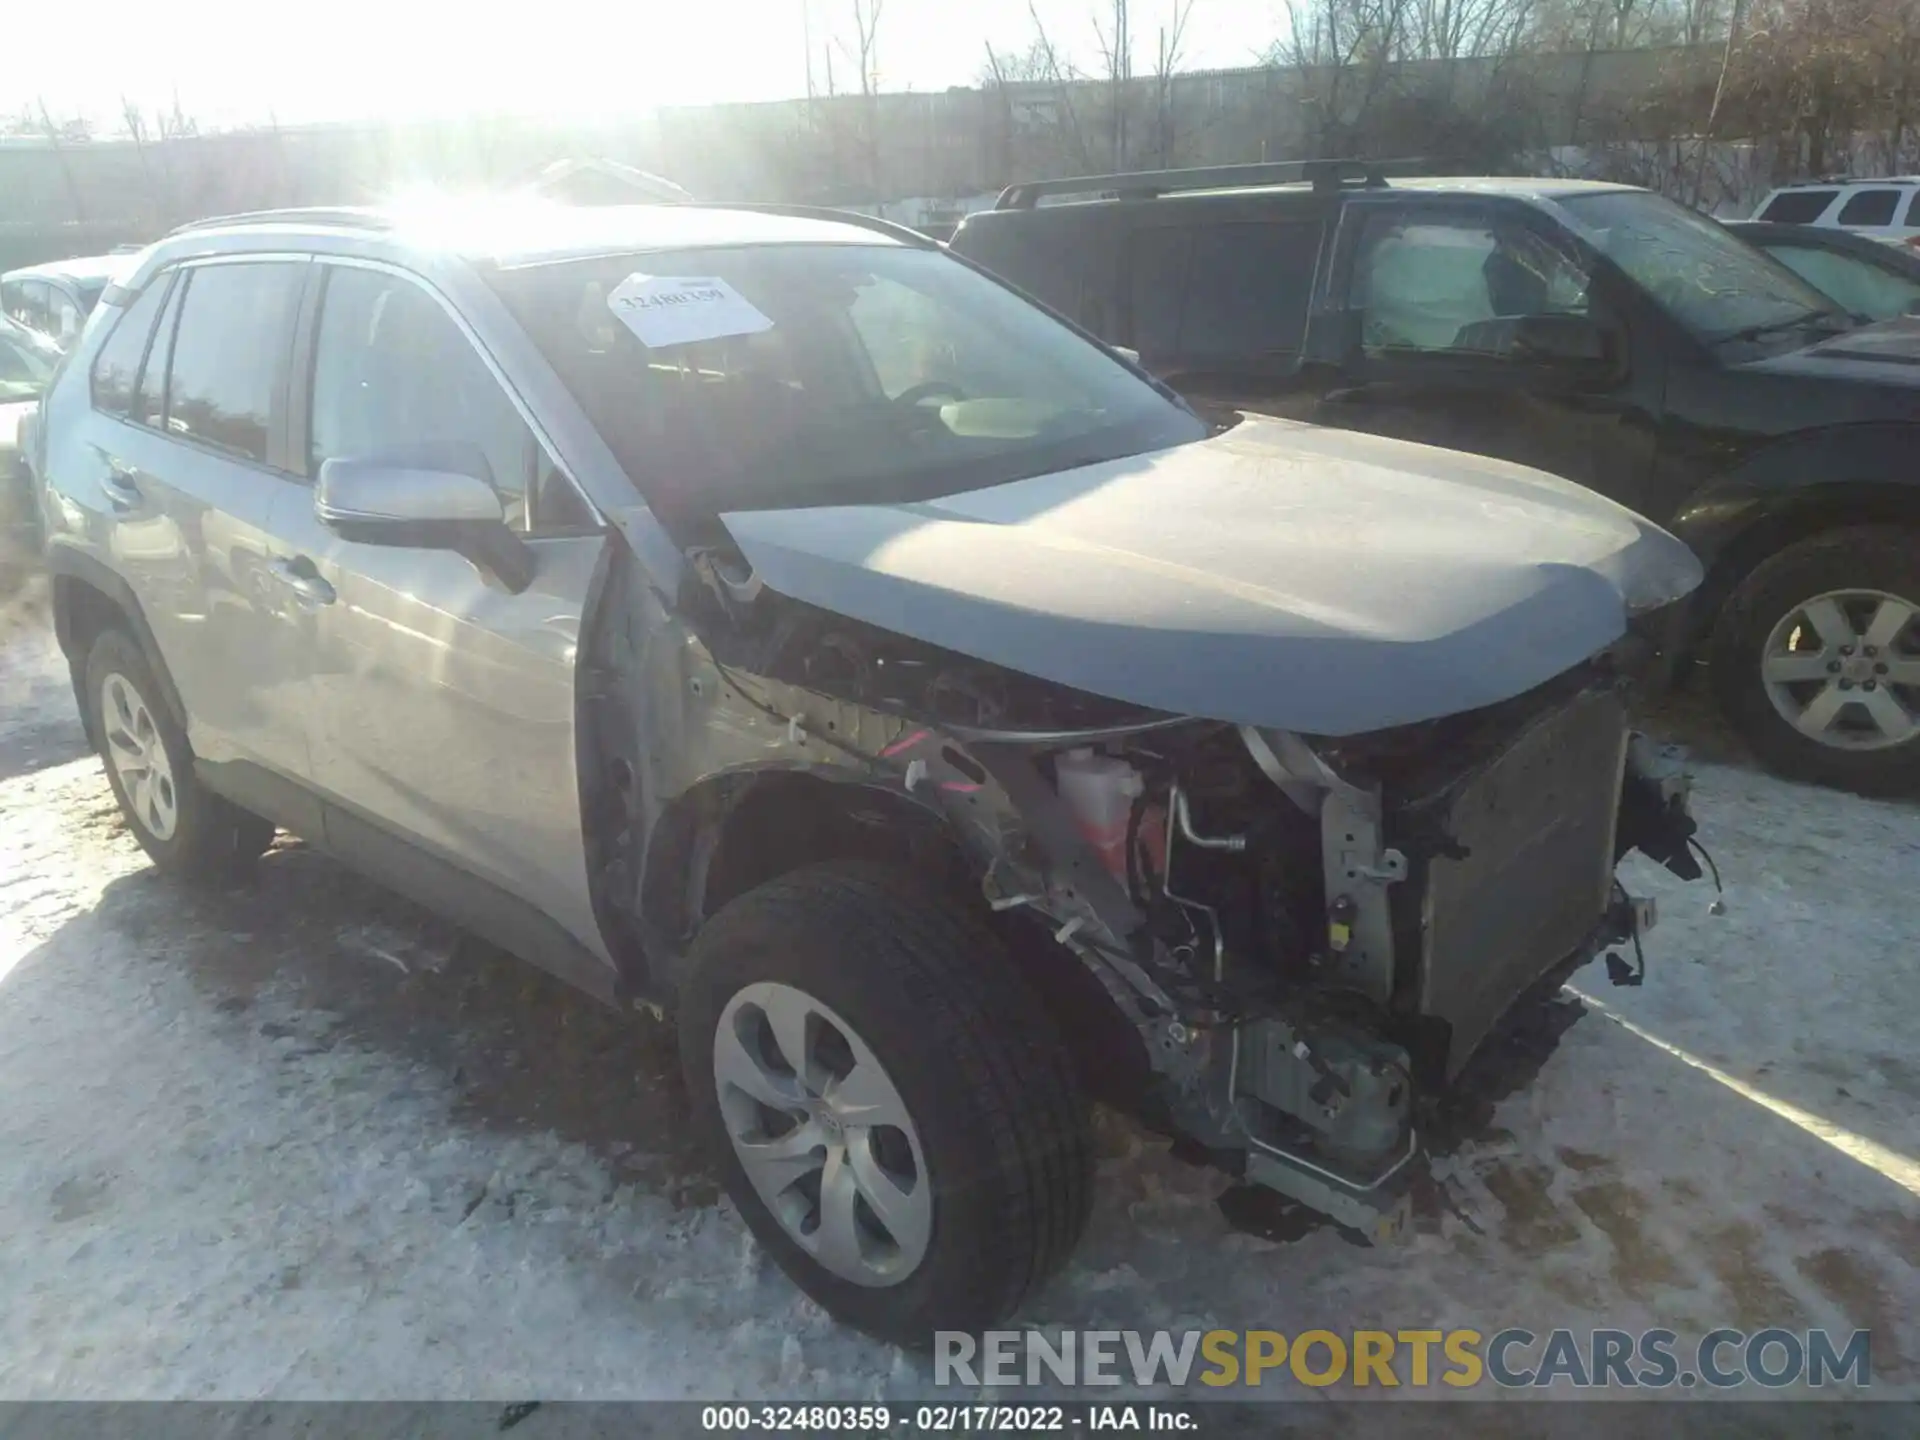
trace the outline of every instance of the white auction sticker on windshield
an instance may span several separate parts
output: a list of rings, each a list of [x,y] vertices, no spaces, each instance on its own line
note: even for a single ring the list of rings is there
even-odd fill
[[[765,332],[773,327],[773,322],[723,279],[717,277],[654,276],[632,273],[608,294],[608,308],[650,349]]]

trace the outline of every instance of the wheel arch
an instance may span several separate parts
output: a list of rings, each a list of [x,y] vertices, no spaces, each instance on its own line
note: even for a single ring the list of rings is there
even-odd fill
[[[965,884],[973,876],[962,846],[943,816],[897,792],[846,778],[842,773],[805,768],[780,767],[729,771],[698,782],[669,803],[651,828],[642,865],[638,908],[655,962],[646,987],[664,1000],[678,991],[685,948],[705,921],[735,897],[790,871],[827,860],[870,860],[915,866],[938,884]]]
[[[1837,529],[1874,524],[1920,526],[1920,473],[1914,470],[1911,457],[1920,447],[1920,427],[1875,425],[1817,432],[1767,449],[1732,474],[1695,496],[1671,525],[1672,531],[1695,548],[1706,563],[1706,577],[1689,604],[1688,648],[1699,646],[1711,633],[1729,597],[1762,562],[1791,545]],[[1834,477],[1808,480],[1809,474]]]
[[[126,629],[144,654],[161,689],[161,701],[183,733],[189,726],[186,710],[136,596],[127,582],[94,557],[65,547],[54,547],[48,554],[55,635],[71,672],[83,720],[91,728],[90,707],[79,690],[87,656],[101,632],[119,625]]]

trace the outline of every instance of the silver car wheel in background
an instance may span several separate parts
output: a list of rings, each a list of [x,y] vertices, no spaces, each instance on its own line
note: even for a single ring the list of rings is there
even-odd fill
[[[747,985],[731,998],[717,1023],[712,1063],[721,1114],[733,1149],[755,1190],[789,1236],[816,1261],[838,1278],[867,1287],[893,1286],[912,1275],[925,1255],[932,1231],[932,1192],[920,1137],[897,1087],[859,1034],[828,1006],[794,987],[772,981]]]
[[[107,675],[101,685],[99,716],[108,760],[120,781],[132,818],[156,840],[165,842],[173,836],[178,822],[178,800],[171,764],[150,707],[133,683],[115,671]]]
[[[1800,732],[1821,744],[1848,750],[1878,750],[1905,743],[1920,733],[1920,604],[1880,591],[1848,588],[1809,599],[1783,617],[1768,636],[1761,663],[1763,685],[1777,713]]]

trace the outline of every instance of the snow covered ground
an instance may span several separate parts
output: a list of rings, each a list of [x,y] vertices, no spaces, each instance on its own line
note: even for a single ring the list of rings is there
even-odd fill
[[[121,827],[97,762],[85,755],[57,654],[32,626],[0,642],[0,1397],[313,1398],[913,1397],[929,1390],[928,1364],[832,1326],[759,1253],[688,1141],[672,1043],[663,1026],[619,1017],[472,940],[460,940],[325,859],[283,841],[249,890],[195,895],[157,877]],[[1920,810],[1791,786],[1732,764],[1705,765],[1695,806],[1728,885],[1728,914],[1648,865],[1631,879],[1663,904],[1643,990],[1611,989],[1594,967],[1506,1041],[1435,1165],[1441,1193],[1413,1239],[1398,1249],[1360,1250],[1325,1228],[1279,1241],[1231,1227],[1214,1202],[1224,1183],[1118,1119],[1102,1118],[1101,1194],[1086,1244],[1021,1321],[1082,1328],[1669,1327],[1689,1337],[1719,1326],[1871,1328],[1877,1395],[1920,1395],[1920,1059],[1913,1022],[1920,972]]]

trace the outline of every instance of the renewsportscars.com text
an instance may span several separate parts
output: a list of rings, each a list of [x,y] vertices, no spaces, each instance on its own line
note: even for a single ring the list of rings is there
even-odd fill
[[[1040,1331],[936,1332],[933,1378],[939,1386],[1209,1386],[1403,1387],[1604,1388],[1868,1387],[1872,1378],[1870,1332],[1717,1329],[1690,1341],[1670,1330],[1556,1329],[1541,1335],[1518,1327],[1488,1333],[1467,1329],[1248,1331]]]

